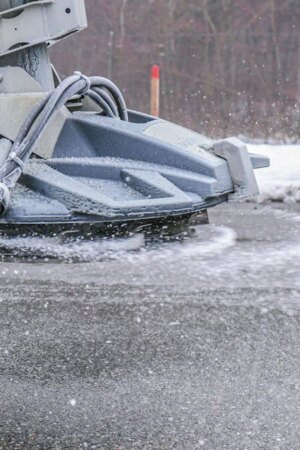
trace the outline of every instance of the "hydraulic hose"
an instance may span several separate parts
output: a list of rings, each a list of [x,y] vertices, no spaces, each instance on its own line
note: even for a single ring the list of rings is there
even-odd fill
[[[89,78],[77,72],[63,81],[62,81],[59,86],[38,103],[29,114],[20,129],[7,158],[0,168],[0,214],[6,211],[9,205],[9,189],[14,187],[22,173],[23,169],[31,155],[34,147],[41,134],[55,114],[75,95],[87,95],[95,101],[101,108],[106,116],[123,120],[128,122],[128,115],[125,101],[121,92],[115,84],[106,78],[100,77],[93,77]]]
[[[98,94],[95,90],[90,89],[87,93],[87,94],[93,101],[97,103],[97,105],[101,107],[108,117],[114,118],[115,116],[114,112],[110,104],[109,105],[102,96]]]

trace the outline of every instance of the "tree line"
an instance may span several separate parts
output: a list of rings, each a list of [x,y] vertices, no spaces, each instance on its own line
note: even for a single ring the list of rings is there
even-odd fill
[[[129,107],[149,112],[149,82],[151,64],[158,63],[162,70],[161,116],[216,137],[236,134],[267,139],[281,139],[298,140],[300,135],[299,114],[300,84],[300,0],[150,0],[86,0],[90,28],[53,49],[53,60],[64,76],[79,68],[87,74],[99,74],[111,78],[122,88]]]

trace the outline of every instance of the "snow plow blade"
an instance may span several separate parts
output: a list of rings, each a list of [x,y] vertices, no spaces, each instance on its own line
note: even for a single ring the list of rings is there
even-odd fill
[[[47,47],[85,26],[84,0],[33,2],[14,1],[14,8],[8,9],[9,1],[0,8],[0,15],[8,19],[0,22],[0,31],[4,37],[0,49],[0,110],[6,114],[0,114],[0,226],[60,224],[118,224],[190,217],[222,202],[257,195],[258,189],[253,169],[269,165],[266,158],[249,154],[245,145],[235,138],[216,141],[167,121],[127,109],[121,92],[111,81],[101,77],[87,77],[78,72],[61,82],[49,63]],[[38,70],[31,72],[26,60],[37,60]],[[34,22],[40,25],[34,30],[28,30],[28,23]]]

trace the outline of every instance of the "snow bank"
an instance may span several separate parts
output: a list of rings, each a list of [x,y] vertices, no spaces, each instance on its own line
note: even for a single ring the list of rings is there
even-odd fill
[[[269,201],[289,203],[293,203],[300,202],[300,145],[248,145],[249,152],[262,154],[270,157],[271,163],[271,167],[266,169],[260,169],[255,171],[261,193],[257,200],[260,202]]]

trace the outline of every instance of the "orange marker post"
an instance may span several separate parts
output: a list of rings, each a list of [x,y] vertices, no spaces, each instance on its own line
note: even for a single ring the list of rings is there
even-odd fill
[[[157,64],[152,67],[151,76],[151,115],[158,117],[160,113],[160,68]]]

